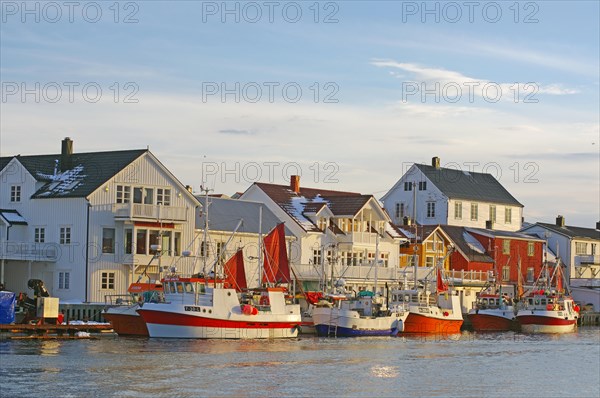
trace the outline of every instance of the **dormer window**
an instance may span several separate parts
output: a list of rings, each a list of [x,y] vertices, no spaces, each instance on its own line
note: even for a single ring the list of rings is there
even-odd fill
[[[318,228],[323,231],[325,231],[327,227],[328,223],[326,218],[319,218],[318,223]]]

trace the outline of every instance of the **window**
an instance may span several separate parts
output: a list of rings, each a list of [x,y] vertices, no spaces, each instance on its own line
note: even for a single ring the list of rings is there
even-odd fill
[[[532,267],[528,267],[527,270],[527,282],[534,282],[534,268]]]
[[[21,186],[19,185],[12,185],[11,187],[10,198],[10,202],[20,202],[21,200]]]
[[[384,267],[388,267],[389,265],[389,253],[381,253],[380,256],[381,261],[381,265]]]
[[[435,216],[435,202],[427,202],[427,218],[434,218]]]
[[[208,243],[203,241],[202,243],[201,241],[200,252],[200,256],[203,257],[208,257],[209,255],[209,249],[208,251],[209,246]]]
[[[41,227],[36,227],[34,231],[34,242],[37,243],[44,243],[45,241],[45,228]]]
[[[144,204],[153,204],[153,199],[154,189],[150,188],[145,188],[144,191]]]
[[[510,254],[510,240],[506,239],[504,240],[503,241],[503,246],[502,253],[505,254]]]
[[[327,228],[327,218],[319,218],[318,223],[318,227],[323,231],[325,231]]]
[[[496,206],[494,205],[490,205],[489,208],[489,220],[493,222],[494,223],[496,223]]]
[[[428,256],[427,255],[425,265],[428,267],[433,267],[435,265],[434,262],[434,257]]]
[[[135,187],[133,191],[133,202],[136,203],[141,204],[143,201],[143,188],[139,187]]]
[[[101,275],[101,289],[110,290],[114,290],[115,288],[115,273],[113,272],[102,272]]]
[[[425,191],[427,188],[427,183],[426,181],[422,181],[420,182],[419,183],[419,191]]]
[[[455,219],[462,219],[462,202],[455,202],[454,205],[454,211]]]
[[[159,251],[152,249],[152,245],[160,245],[161,243],[159,240],[160,231],[156,230],[150,230],[149,233],[149,253],[153,255],[158,253],[157,252]]]
[[[478,219],[478,204],[476,203],[471,203],[471,206],[470,217],[472,221],[477,221]]]
[[[173,248],[175,257],[176,256],[181,256],[182,253],[181,248],[181,232],[175,232],[174,235],[174,248]]]
[[[576,255],[583,255],[587,254],[587,243],[576,243]]]
[[[502,280],[504,281],[508,281],[510,278],[510,267],[508,266],[504,266],[502,269]]]
[[[129,186],[117,185],[116,198],[116,203],[130,203],[131,201],[131,187]]]
[[[71,244],[71,227],[60,227],[60,236],[59,243],[62,244],[66,245]]]
[[[153,204],[154,189],[152,188],[135,187],[133,191],[133,202],[140,204]],[[163,200],[164,198],[164,192],[163,194]]]
[[[141,230],[137,230],[136,239],[136,254],[147,254],[146,247],[147,230],[145,229],[139,229]]]
[[[507,224],[511,224],[512,220],[512,209],[508,207],[505,207],[505,223]]]
[[[70,272],[59,272],[59,284],[58,282],[59,289],[64,290],[68,290],[70,287]]]
[[[312,260],[313,264],[321,264],[321,249],[313,249],[313,256]]]
[[[216,242],[216,247],[215,245],[216,251],[216,256],[218,259],[221,255],[223,251],[224,243],[222,242]]]
[[[114,253],[115,251],[115,229],[113,228],[103,228],[102,239],[102,253]]]
[[[528,256],[534,256],[535,248],[535,243],[533,242],[528,242],[527,253]]]
[[[404,182],[404,191],[412,191],[412,184],[414,183],[410,182]]]
[[[128,254],[132,254],[133,248],[133,230],[131,229],[126,229],[125,232],[125,253]]]
[[[398,218],[396,219],[401,218],[401,208],[403,204],[401,203],[396,203],[395,208],[395,217]]]
[[[591,255],[596,255],[596,245],[597,244],[593,243],[591,245]]]
[[[171,206],[171,190],[169,189],[164,189],[160,188],[158,189],[157,190],[157,205]]]

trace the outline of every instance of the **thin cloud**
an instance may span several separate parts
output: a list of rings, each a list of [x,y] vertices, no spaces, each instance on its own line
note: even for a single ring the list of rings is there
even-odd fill
[[[242,135],[254,135],[257,133],[254,131],[250,130],[230,129],[222,129],[217,131],[221,134]]]

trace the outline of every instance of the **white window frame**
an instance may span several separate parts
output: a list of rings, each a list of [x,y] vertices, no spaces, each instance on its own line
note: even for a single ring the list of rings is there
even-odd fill
[[[157,188],[156,191],[156,203],[157,205],[170,206],[171,204],[171,189],[167,188]]]
[[[21,185],[11,185],[10,194],[10,202],[17,203],[17,202],[21,202],[21,197],[22,189]]]
[[[454,218],[458,220],[461,220],[462,218],[462,202],[460,201],[458,201],[454,203]]]
[[[489,220],[496,224],[497,221],[497,210],[495,205],[490,205],[489,208]]]
[[[45,243],[45,227],[35,227],[34,230],[34,243]]]
[[[70,271],[59,271],[58,274],[58,289],[61,290],[70,290]]]
[[[503,266],[502,271],[502,281],[509,281],[510,279],[510,266]]]
[[[131,203],[131,186],[125,185],[117,185],[116,190],[116,203]]]
[[[471,203],[470,216],[471,221],[478,221],[478,203]]]
[[[435,218],[435,206],[436,202],[428,202],[426,203],[427,207],[426,217],[429,218]]]
[[[71,243],[72,234],[72,230],[70,226],[61,226],[59,230],[59,244],[64,245],[70,245]]]
[[[115,252],[116,240],[116,230],[117,229],[108,227],[106,228],[102,228],[102,233],[101,252],[104,254],[114,254]],[[111,251],[105,251],[105,243],[104,245],[105,237],[105,232],[111,230],[113,235],[112,238],[112,243],[110,248],[109,250]]]
[[[527,253],[528,256],[530,257],[534,256],[535,252],[535,242],[528,242]]]
[[[508,207],[505,207],[505,224],[511,224],[512,222],[512,208]]]
[[[502,250],[502,254],[506,254],[504,255],[510,254],[511,239],[504,239],[503,241]]]
[[[116,273],[113,271],[102,271],[101,274],[101,289],[104,290],[115,290],[116,283],[115,282],[115,277]]]
[[[587,253],[587,242],[576,242],[575,247],[575,254],[578,255],[586,255]]]

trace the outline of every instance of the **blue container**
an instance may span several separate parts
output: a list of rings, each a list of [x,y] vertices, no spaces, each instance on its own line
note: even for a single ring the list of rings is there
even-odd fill
[[[4,291],[0,291],[0,324],[10,324],[15,322],[15,308],[16,296],[14,292]]]

